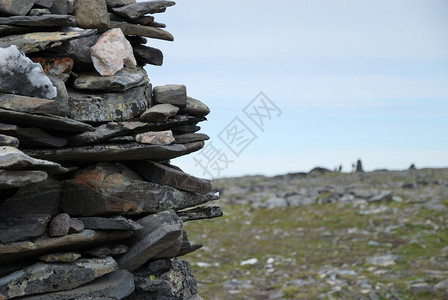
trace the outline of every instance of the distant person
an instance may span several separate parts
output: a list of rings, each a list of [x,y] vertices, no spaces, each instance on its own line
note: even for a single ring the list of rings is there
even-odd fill
[[[341,172],[343,167],[342,165],[339,165],[338,172]]]
[[[410,165],[409,170],[416,170],[417,169],[415,165],[416,164],[411,164],[411,167]]]

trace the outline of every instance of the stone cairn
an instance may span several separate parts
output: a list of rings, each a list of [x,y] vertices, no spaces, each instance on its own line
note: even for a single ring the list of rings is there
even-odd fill
[[[177,258],[200,248],[201,244],[191,244],[183,227],[185,221],[214,218],[223,215],[219,207],[201,205],[220,198],[213,193],[210,181],[190,176],[169,163],[170,159],[200,150],[209,136],[197,132],[199,122],[206,120],[209,109],[200,101],[187,96],[184,85],[166,85],[153,88],[143,67],[147,64],[162,65],[163,56],[160,50],[146,46],[147,37],[172,41],[172,34],[162,29],[165,25],[154,21],[152,14],[163,12],[175,3],[171,1],[95,0],[0,0],[0,299],[139,299],[199,299],[196,283],[188,263]]]

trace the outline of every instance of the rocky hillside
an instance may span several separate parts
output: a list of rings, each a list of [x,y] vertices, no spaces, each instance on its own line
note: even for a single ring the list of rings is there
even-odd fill
[[[189,259],[198,278],[200,289],[205,299],[444,299],[448,297],[448,169],[430,169],[399,171],[379,171],[364,173],[348,173],[327,172],[321,168],[309,173],[297,173],[273,177],[255,176],[215,180],[214,184],[221,192],[224,217],[214,222],[206,221],[187,225],[192,240],[206,241],[207,247]]]

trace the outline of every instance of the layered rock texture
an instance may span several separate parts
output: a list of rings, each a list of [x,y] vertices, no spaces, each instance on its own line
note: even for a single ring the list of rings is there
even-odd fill
[[[197,124],[205,120],[209,110],[201,101],[188,97],[186,86],[178,84],[167,84],[153,89],[144,67],[148,64],[160,66],[164,59],[160,50],[146,46],[147,37],[172,41],[174,36],[162,29],[165,25],[154,21],[153,14],[163,12],[175,3],[171,1],[97,0],[14,0],[0,1],[0,299],[147,299],[199,299],[195,280],[188,263],[177,258],[203,247],[189,242],[183,223],[190,220],[209,219],[223,215],[219,208],[208,203],[219,199],[209,181],[191,176],[169,163],[171,159],[200,150],[209,136],[197,132]]]

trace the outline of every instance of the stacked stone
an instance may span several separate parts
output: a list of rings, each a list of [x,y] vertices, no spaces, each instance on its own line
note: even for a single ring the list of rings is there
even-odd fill
[[[0,0],[0,299],[16,298],[33,299],[185,299],[197,297],[196,283],[188,263],[177,258],[201,248],[201,244],[191,244],[183,227],[185,221],[214,218],[223,215],[219,207],[201,205],[220,198],[213,194],[210,181],[190,176],[177,167],[170,164],[170,159],[200,150],[209,136],[197,132],[200,128],[197,124],[205,120],[209,110],[201,101],[188,97],[184,85],[166,85],[153,88],[143,67],[147,64],[162,65],[162,51],[146,46],[146,37],[173,41],[172,35],[162,29],[165,25],[154,21],[152,14],[163,12],[175,3],[171,1],[95,0]]]

